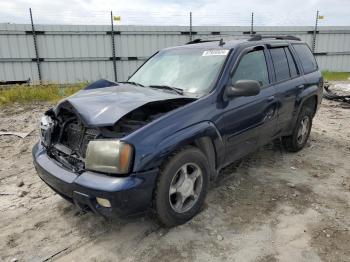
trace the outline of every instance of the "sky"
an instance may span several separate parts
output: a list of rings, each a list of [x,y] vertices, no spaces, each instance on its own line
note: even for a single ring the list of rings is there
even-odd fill
[[[333,26],[350,25],[350,0],[245,0],[241,1],[229,0],[177,0],[158,0],[152,1],[146,0],[42,0],[0,0],[0,23],[30,23],[29,8],[32,8],[34,22],[38,24],[110,24],[110,10],[115,15],[121,16],[121,21],[117,24],[156,25],[189,25],[189,13],[192,12],[194,26],[199,25],[222,25],[249,26],[251,22],[251,13],[254,12],[254,25],[259,26],[297,26],[314,25],[317,9],[325,18],[319,21],[319,26]]]

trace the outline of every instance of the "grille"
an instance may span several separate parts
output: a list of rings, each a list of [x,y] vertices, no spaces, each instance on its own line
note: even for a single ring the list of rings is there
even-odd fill
[[[82,140],[81,147],[81,153],[84,158],[85,158],[86,154],[87,146],[90,141],[95,139],[97,137],[98,133],[98,131],[94,129],[86,129]]]
[[[94,129],[88,129],[84,127],[82,123],[78,121],[73,121],[75,122],[68,123],[63,131],[62,139],[61,143],[72,150],[72,151],[85,158],[87,146],[90,141],[95,139],[98,135],[98,131]]]
[[[80,159],[70,155],[66,154],[63,152],[59,150],[54,147],[53,147],[48,150],[48,151],[51,157],[55,158],[58,161],[66,167],[78,172],[84,168],[84,162]]]

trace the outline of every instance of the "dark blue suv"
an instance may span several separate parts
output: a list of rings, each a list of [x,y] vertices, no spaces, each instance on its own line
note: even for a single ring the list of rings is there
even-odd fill
[[[210,181],[216,178],[222,168],[275,139],[280,139],[288,151],[294,152],[303,148],[309,137],[313,118],[321,102],[322,97],[323,79],[309,47],[294,36],[264,36],[256,35],[249,39],[229,41],[204,41],[196,40],[186,45],[164,49],[156,53],[137,70],[128,81],[115,83],[104,80],[100,80],[62,101],[55,107],[46,112],[41,121],[40,140],[33,148],[34,164],[41,179],[61,196],[82,208],[91,210],[107,218],[115,214],[126,215],[153,210],[161,222],[168,226],[184,223],[201,210]]]

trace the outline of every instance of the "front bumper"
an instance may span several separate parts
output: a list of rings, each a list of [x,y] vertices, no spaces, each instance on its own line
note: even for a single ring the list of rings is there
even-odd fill
[[[128,177],[115,177],[98,173],[87,171],[81,174],[78,174],[66,169],[53,159],[49,158],[44,147],[38,143],[33,147],[32,152],[34,165],[40,178],[56,192],[66,199],[80,207],[92,210],[92,211],[105,217],[111,217],[115,215],[126,216],[147,211],[151,207],[152,199],[152,195],[156,178],[158,173],[158,169],[154,169],[146,172],[130,174]],[[111,204],[110,208],[100,206],[96,201],[96,197],[104,198],[109,200]]]

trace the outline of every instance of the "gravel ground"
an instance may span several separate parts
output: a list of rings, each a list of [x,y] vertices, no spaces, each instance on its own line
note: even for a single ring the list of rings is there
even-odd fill
[[[124,220],[116,218],[111,221],[107,221],[91,213],[82,213],[75,207],[59,197],[38,178],[32,164],[31,147],[37,139],[37,125],[39,117],[51,105],[42,103],[23,106],[17,105],[0,109],[0,131],[33,132],[23,139],[15,136],[0,136],[0,261],[45,261],[49,260],[68,261],[80,261],[84,258],[90,261],[275,261],[350,261],[350,109],[342,108],[340,103],[325,101],[315,119],[310,139],[305,149],[297,153],[287,153],[278,145],[269,145],[246,157],[239,166],[231,166],[223,170],[219,180],[213,185],[207,198],[204,210],[191,221],[181,226],[170,229],[161,228],[150,218],[146,216]]]

